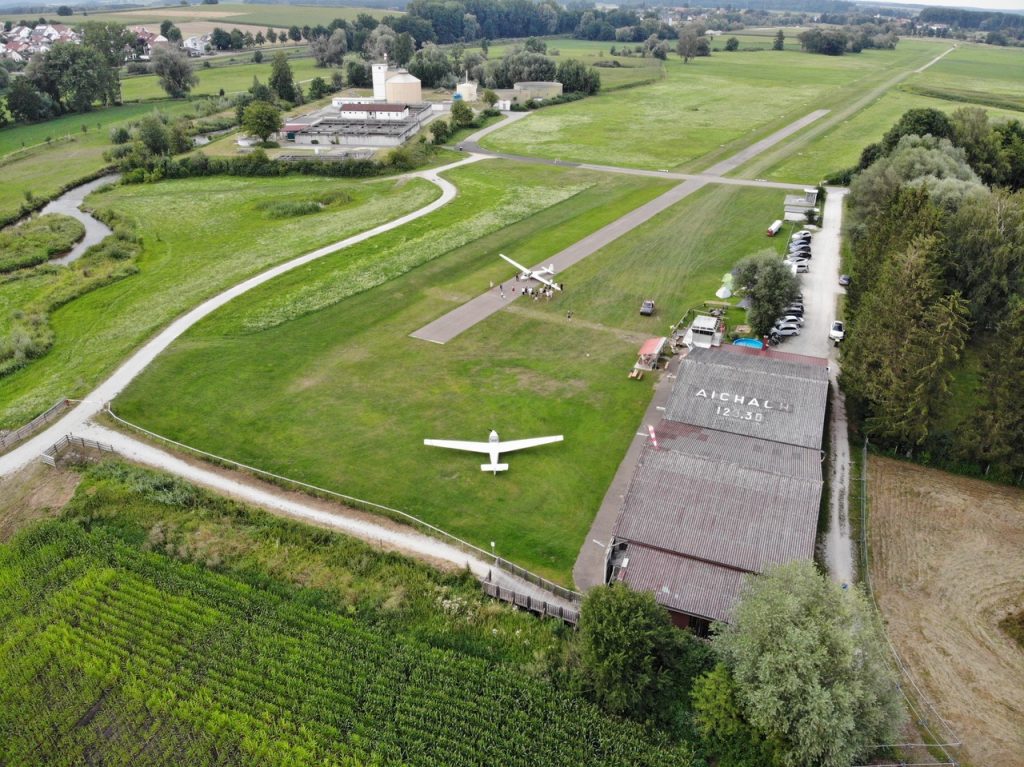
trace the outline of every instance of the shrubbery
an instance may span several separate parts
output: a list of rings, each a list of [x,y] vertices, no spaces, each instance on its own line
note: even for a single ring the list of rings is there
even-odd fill
[[[40,264],[59,254],[67,252],[85,233],[85,228],[79,221],[71,217],[57,214],[50,214],[28,221],[17,227],[12,227],[0,232],[0,274]]]

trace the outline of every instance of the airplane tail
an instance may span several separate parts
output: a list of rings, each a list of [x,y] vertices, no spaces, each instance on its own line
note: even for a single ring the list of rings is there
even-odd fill
[[[481,465],[481,471],[491,471],[495,473],[495,474],[500,471],[506,471],[508,468],[508,464],[500,463],[495,463],[491,464],[485,464]]]

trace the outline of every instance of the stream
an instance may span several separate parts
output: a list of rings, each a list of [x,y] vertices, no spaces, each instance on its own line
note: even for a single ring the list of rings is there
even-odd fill
[[[41,215],[55,213],[70,216],[83,223],[85,227],[85,235],[69,252],[57,258],[51,259],[49,263],[67,265],[82,257],[88,248],[100,242],[113,232],[110,228],[81,209],[81,205],[88,194],[105,185],[115,182],[121,177],[117,174],[109,174],[93,181],[77,186],[49,203],[40,211]]]

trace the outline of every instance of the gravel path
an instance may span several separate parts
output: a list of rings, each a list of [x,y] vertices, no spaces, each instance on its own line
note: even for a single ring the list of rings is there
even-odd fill
[[[299,494],[287,492],[242,473],[225,470],[188,461],[125,433],[89,422],[77,430],[74,435],[111,445],[118,454],[136,463],[152,467],[227,496],[274,513],[329,527],[381,547],[471,570],[481,581],[490,575],[491,581],[505,588],[566,608],[577,607],[547,591],[496,568],[482,556],[475,556],[455,546],[388,520],[374,521],[372,515],[354,511],[343,506],[303,499]]]

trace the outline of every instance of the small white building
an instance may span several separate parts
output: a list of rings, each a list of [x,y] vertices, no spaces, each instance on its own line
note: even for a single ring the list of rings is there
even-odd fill
[[[339,109],[340,114],[343,119],[354,120],[360,120],[401,121],[409,118],[409,107],[405,104],[342,104]]]

